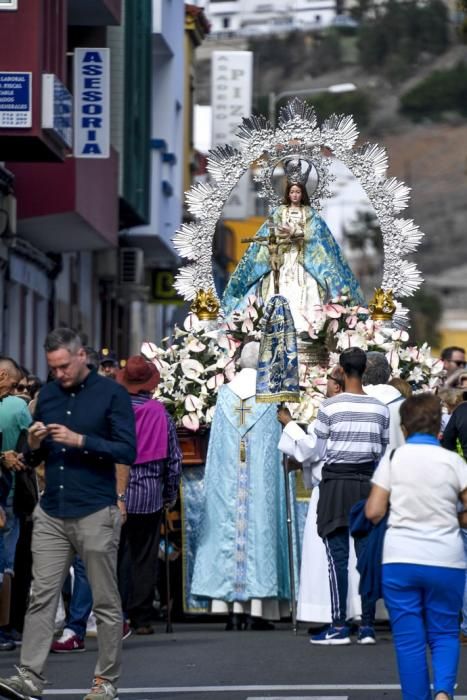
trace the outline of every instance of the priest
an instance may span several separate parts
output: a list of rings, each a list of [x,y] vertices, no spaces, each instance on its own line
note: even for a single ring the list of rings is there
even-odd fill
[[[264,621],[279,619],[290,611],[290,589],[287,552],[287,529],[284,479],[281,464],[281,455],[277,448],[281,430],[276,418],[277,403],[257,403],[255,398],[259,347],[257,343],[247,343],[243,349],[240,362],[241,370],[230,383],[220,388],[211,430],[204,482],[205,492],[204,511],[201,522],[191,590],[193,595],[211,599],[210,612],[235,615],[234,622],[230,619],[229,629],[246,615],[250,616],[253,629],[272,627]]]

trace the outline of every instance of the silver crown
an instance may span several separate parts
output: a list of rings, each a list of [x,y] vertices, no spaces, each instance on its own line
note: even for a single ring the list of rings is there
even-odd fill
[[[299,158],[291,158],[284,161],[284,169],[287,180],[289,184],[301,184],[305,186],[308,180],[313,163],[307,159]],[[302,170],[302,164],[306,164],[305,170]]]

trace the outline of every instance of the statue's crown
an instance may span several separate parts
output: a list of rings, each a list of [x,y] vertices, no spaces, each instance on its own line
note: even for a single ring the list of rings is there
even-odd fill
[[[312,165],[310,161],[298,157],[287,159],[284,163],[284,169],[288,183],[291,184],[301,184],[305,186],[308,180]],[[302,170],[302,164],[306,164],[305,170]]]

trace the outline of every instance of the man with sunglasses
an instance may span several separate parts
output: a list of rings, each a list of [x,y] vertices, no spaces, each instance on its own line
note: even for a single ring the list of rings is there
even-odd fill
[[[312,421],[307,427],[306,432],[292,420],[288,408],[279,408],[278,418],[285,426],[278,446],[280,450],[302,465],[304,487],[312,490],[305,525],[303,538],[297,610],[297,619],[312,623],[331,623],[332,615],[330,588],[328,578],[328,561],[324,543],[317,531],[317,511],[319,496],[319,489],[324,461],[313,461],[305,458],[304,449],[316,447],[316,436],[314,430],[316,421]],[[356,566],[356,560],[351,547],[349,563],[349,589],[347,599],[347,617],[351,619],[361,616],[361,601],[358,593],[359,577]],[[344,375],[341,367],[336,365],[327,372],[326,399],[336,396],[344,392]]]
[[[450,346],[443,349],[441,353],[441,359],[443,362],[443,367],[446,373],[446,378],[447,378],[459,369],[465,368],[466,364],[465,351],[463,348],[456,346]]]
[[[347,606],[349,551],[349,514],[353,505],[369,495],[371,476],[389,441],[389,412],[387,407],[377,399],[367,395],[363,389],[362,380],[367,361],[365,352],[354,346],[342,352],[339,357],[339,363],[344,373],[344,393],[325,400],[320,406],[315,426],[316,443],[314,447],[297,435],[295,440],[301,443],[304,456],[314,461],[324,460],[317,514],[318,533],[324,542],[328,558],[330,591],[332,606],[332,625],[310,639],[311,644],[334,645],[350,644],[350,630],[347,624]],[[362,595],[362,620],[357,641],[361,644],[375,644],[374,626],[375,602],[366,595]],[[356,555],[360,557],[366,545],[366,537],[354,538]],[[285,415],[278,419],[285,425],[291,422]]]

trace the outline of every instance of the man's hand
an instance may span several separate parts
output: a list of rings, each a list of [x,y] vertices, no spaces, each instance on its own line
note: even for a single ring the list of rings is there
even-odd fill
[[[122,522],[123,525],[126,522],[127,518],[127,512],[126,505],[125,501],[117,500],[117,505],[120,511]]]
[[[285,426],[291,421],[293,420],[291,415],[289,409],[285,407],[279,407],[277,413],[277,417],[280,423]]]
[[[25,466],[22,455],[12,450],[2,452],[2,465],[7,469],[14,471],[21,471],[25,469]]]
[[[28,444],[31,450],[35,450],[39,449],[42,441],[48,434],[48,428],[41,422],[36,421],[29,427],[28,432]]]
[[[289,472],[301,470],[302,468],[302,464],[290,457],[288,457],[287,460],[287,469]]]
[[[0,528],[4,528],[6,524],[7,519],[6,514],[3,508],[3,507],[0,506]]]
[[[48,425],[48,433],[54,442],[60,443],[72,447],[82,447],[84,436],[78,433],[72,431],[68,428],[60,424],[52,423]]]

